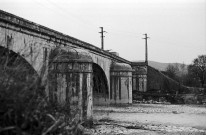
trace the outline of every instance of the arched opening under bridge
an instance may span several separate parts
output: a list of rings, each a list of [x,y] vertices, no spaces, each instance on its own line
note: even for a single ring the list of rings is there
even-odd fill
[[[16,53],[15,52],[4,47],[0,47],[0,88],[1,90],[5,89],[9,90],[16,89],[14,90],[31,89],[38,89],[35,87],[39,87],[35,84],[39,83],[39,77],[37,73],[34,69],[20,54]]]
[[[93,71],[93,104],[95,105],[108,104],[109,102],[109,95],[108,82],[105,74],[102,68],[97,64],[93,63],[92,67]]]

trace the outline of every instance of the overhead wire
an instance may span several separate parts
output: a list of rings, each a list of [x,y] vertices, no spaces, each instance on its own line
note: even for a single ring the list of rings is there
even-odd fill
[[[98,28],[98,26],[94,24],[93,23],[88,21],[88,20],[86,21],[80,17],[77,17],[70,12],[66,10],[65,10],[62,8],[57,5],[59,4],[56,4],[49,0],[45,0],[54,6],[55,7],[62,11],[62,13],[64,13],[66,15],[65,13],[69,13],[70,15],[78,20],[81,20],[79,21],[84,22],[84,26],[86,23],[90,28],[95,29],[95,33],[96,32],[96,28]],[[135,38],[138,36],[135,36],[139,34],[138,33],[129,31],[117,30],[116,28],[116,30],[113,28],[112,27],[108,33],[115,33],[119,35],[123,35],[131,38]]]
[[[77,22],[79,23],[80,21],[83,25],[87,26],[86,25],[93,29],[95,29],[93,28],[98,26],[96,26],[87,20],[88,21],[86,21],[80,17],[77,17],[72,13],[67,10],[65,10],[65,9],[60,7],[60,6],[57,5],[59,4],[56,4],[49,0],[46,0],[46,1],[58,9],[67,17],[68,14],[72,17],[76,19],[77,20],[81,20]],[[95,30],[96,32],[96,29]]]
[[[69,21],[72,17],[73,18],[73,22],[74,21],[82,26],[86,26],[87,28],[87,29],[91,30],[92,28],[92,31],[96,33],[98,29],[96,28],[100,28],[98,26],[92,23],[87,20],[87,21],[81,18],[82,17],[77,17],[72,13],[67,10],[66,11],[63,7],[62,9],[58,4],[56,4],[53,2],[49,0],[46,0],[49,5],[57,9],[58,13],[63,17],[65,17],[69,19]],[[116,29],[114,28],[108,27],[109,30],[105,30],[109,33],[106,33],[113,36],[123,36],[129,38],[138,38],[139,36],[140,40],[143,33],[138,33],[130,31]],[[43,7],[55,13],[57,13],[54,9],[48,6],[46,6],[37,0],[33,0],[34,2]],[[67,19],[66,21],[68,21]]]
[[[93,28],[90,24],[89,26],[88,23],[84,23],[86,22],[82,20],[80,20],[80,18],[75,16],[71,13],[65,10],[65,11],[59,7],[55,4],[47,0],[46,0],[49,5],[57,9],[58,10],[55,10],[49,7],[50,6],[45,6],[45,5],[36,0],[33,0],[34,2],[43,7],[49,10],[50,11],[54,12],[56,14],[58,13],[54,11],[58,11],[59,16],[62,16],[64,18],[68,18],[63,20],[66,21],[67,21],[72,19],[74,22],[82,26],[87,26],[88,29],[88,25],[90,29],[90,31],[92,27],[94,31],[94,26]],[[84,24],[88,24],[86,25]]]

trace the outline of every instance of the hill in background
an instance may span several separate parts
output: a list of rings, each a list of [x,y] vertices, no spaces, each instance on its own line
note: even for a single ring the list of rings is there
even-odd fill
[[[150,61],[148,62],[149,66],[150,66],[161,71],[165,71],[168,65],[171,64],[173,65],[175,63],[163,63],[152,61]]]
[[[178,68],[182,68],[180,67],[184,64],[178,63],[162,63],[153,61],[150,61],[148,62],[149,66],[150,66],[156,69],[161,71],[165,71],[169,64],[170,65],[177,66]],[[185,65],[185,69],[187,69],[187,66],[189,65]]]
[[[167,65],[172,65],[176,67],[178,67],[179,71],[177,71],[177,75],[181,75],[182,73],[185,74],[187,73],[187,67],[189,66],[181,63],[164,63],[152,61],[148,61],[149,66],[154,67],[152,68],[156,69],[160,71],[164,71],[163,72],[167,70],[165,69],[169,66]],[[136,62],[144,62],[142,61],[133,61]]]

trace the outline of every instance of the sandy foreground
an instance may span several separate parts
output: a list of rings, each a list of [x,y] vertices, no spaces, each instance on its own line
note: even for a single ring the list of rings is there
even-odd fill
[[[153,104],[132,104],[134,105],[120,106],[94,106],[94,124],[93,128],[85,130],[85,134],[98,135],[157,135],[161,135],[165,134],[172,135],[206,135],[206,106],[190,105],[175,105]]]

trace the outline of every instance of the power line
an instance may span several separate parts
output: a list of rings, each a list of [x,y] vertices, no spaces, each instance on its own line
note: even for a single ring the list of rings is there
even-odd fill
[[[67,17],[68,14],[77,20],[80,20],[81,23],[86,26],[86,25],[93,29],[94,30],[96,26],[90,22],[86,21],[83,19],[79,17],[77,17],[74,15],[73,14],[73,13],[67,11],[69,10],[65,10],[65,9],[60,7],[60,6],[57,5],[59,4],[56,4],[49,0],[45,0],[49,3],[51,4],[49,5],[52,5],[61,11],[63,12],[61,13],[64,13]]]
[[[86,24],[89,26],[93,29],[97,29],[95,28],[96,26],[96,25],[91,23],[91,22],[86,21],[79,17],[74,16],[71,12],[69,12],[66,10],[65,10],[56,4],[49,0],[46,0],[46,1],[55,7],[62,11],[62,13],[66,13],[66,12],[70,14],[70,15],[78,20],[81,20],[79,21],[84,22],[84,26]],[[135,32],[128,31],[118,30],[114,30],[114,28],[112,28],[112,30],[113,32],[118,34],[121,35],[125,35],[129,37],[136,37],[134,35],[138,34]]]
[[[44,5],[46,4],[43,4],[40,2],[36,0],[34,0],[34,2],[43,7],[53,12],[58,14],[58,15],[63,17],[61,18],[65,18],[65,17],[69,19],[69,20],[74,19],[72,20],[76,22],[74,23],[77,23],[81,25],[88,26],[89,30],[90,29],[92,28],[94,32],[96,26],[94,26],[90,24],[86,21],[83,20],[78,17],[77,17],[70,12],[67,11],[60,7],[56,4],[48,0],[46,0],[48,4],[56,9],[57,10],[55,10],[50,7]],[[54,11],[58,11],[58,13],[56,12]],[[67,16],[69,15],[70,17]]]
[[[34,0],[34,2],[35,2],[39,5],[55,13],[58,13],[53,9],[52,8],[52,7],[56,8],[56,10],[60,12],[58,12],[63,18],[67,17],[66,18],[71,19],[71,18],[67,16],[70,15],[74,20],[75,18],[75,22],[85,26],[89,26],[90,30],[91,28],[96,31],[96,27],[95,25],[90,23],[87,21],[83,20],[78,17],[77,17],[70,12],[66,10],[65,9],[60,7],[60,6],[49,0],[45,0],[47,1],[47,3],[51,6],[49,7],[44,4],[43,4],[37,0]],[[110,31],[115,35],[113,36],[117,35],[115,36],[119,35],[123,35],[125,37],[135,38],[136,36],[133,35],[140,34],[135,32],[122,30],[115,29],[110,27],[111,29]],[[104,49],[104,34],[102,34],[106,32],[106,31],[101,30],[103,31],[103,33],[101,32],[98,33],[102,33],[101,38],[101,48]],[[68,21],[67,19],[65,20]]]

